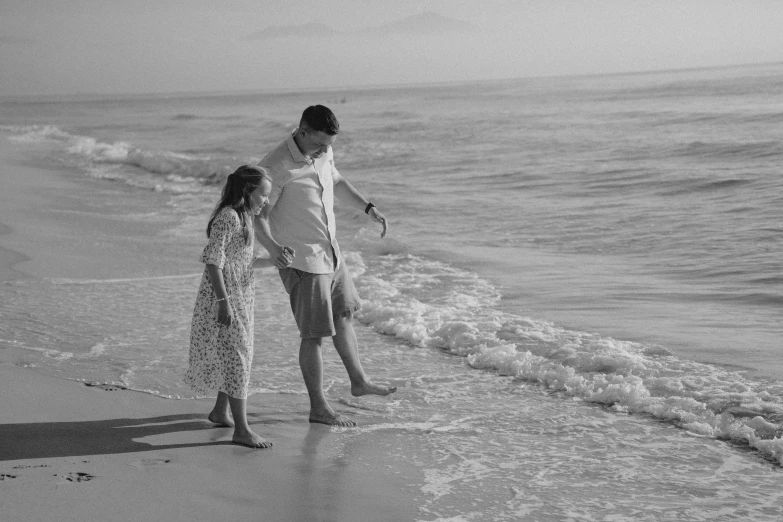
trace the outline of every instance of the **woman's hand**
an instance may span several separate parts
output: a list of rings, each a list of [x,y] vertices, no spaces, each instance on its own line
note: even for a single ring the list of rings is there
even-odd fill
[[[285,246],[279,246],[276,250],[274,257],[274,264],[278,269],[282,269],[290,266],[293,260],[295,253],[293,249],[289,247]]]
[[[217,319],[219,324],[226,327],[230,326],[233,321],[233,313],[229,304],[228,298],[224,300],[218,301],[218,314]]]

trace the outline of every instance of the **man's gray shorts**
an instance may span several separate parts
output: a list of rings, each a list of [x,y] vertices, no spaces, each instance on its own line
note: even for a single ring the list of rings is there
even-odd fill
[[[304,339],[328,337],[334,336],[336,332],[334,324],[335,319],[359,310],[361,306],[361,302],[350,275],[346,269],[345,263],[341,260],[339,269],[330,274],[314,274],[287,267],[279,271],[282,281],[290,299],[291,308],[300,332],[300,337]]]

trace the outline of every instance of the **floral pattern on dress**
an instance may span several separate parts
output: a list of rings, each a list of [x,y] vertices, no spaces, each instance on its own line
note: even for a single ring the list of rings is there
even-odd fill
[[[189,366],[184,381],[199,393],[208,394],[212,390],[221,391],[234,398],[243,399],[247,397],[253,354],[255,284],[252,264],[254,235],[252,219],[248,219],[250,244],[245,243],[242,224],[236,211],[225,206],[214,219],[207,244],[199,260],[204,263],[216,265],[223,272],[224,282],[233,316],[232,324],[227,327],[220,325],[217,320],[218,305],[206,266],[203,274],[198,292],[191,326]]]

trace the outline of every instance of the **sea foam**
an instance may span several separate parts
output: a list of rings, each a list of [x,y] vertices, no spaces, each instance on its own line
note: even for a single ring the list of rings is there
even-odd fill
[[[128,176],[105,166],[130,166],[151,177],[153,187],[159,187],[163,190],[169,189],[173,192],[181,192],[181,188],[174,187],[184,185],[221,183],[231,171],[231,167],[225,163],[232,158],[214,158],[208,155],[198,154],[189,154],[165,150],[153,150],[137,147],[126,141],[105,142],[90,136],[85,136],[71,133],[53,125],[23,125],[19,126],[4,126],[0,129],[13,133],[10,139],[20,142],[33,143],[54,143],[65,153],[76,160],[77,165],[94,177],[123,180],[135,185],[145,185],[143,178]]]
[[[438,349],[464,357],[471,368],[492,371],[521,380],[541,383],[551,390],[586,401],[606,405],[619,412],[648,414],[673,423],[690,432],[703,436],[745,443],[759,450],[767,457],[783,464],[783,438],[781,390],[771,390],[735,371],[728,371],[712,365],[679,359],[664,348],[610,338],[596,334],[569,330],[548,322],[503,312],[499,307],[501,294],[493,285],[470,272],[458,269],[444,263],[406,254],[394,254],[366,263],[358,255],[348,256],[349,265],[359,266],[357,285],[367,299],[357,317],[379,332],[402,339],[417,347]]]

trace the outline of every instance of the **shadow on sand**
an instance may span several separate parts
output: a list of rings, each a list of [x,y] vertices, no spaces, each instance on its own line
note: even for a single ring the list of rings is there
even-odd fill
[[[201,415],[193,414],[181,414],[141,419],[117,419],[89,421],[9,424],[0,424],[0,461],[45,458],[127,453],[166,449],[218,445],[232,445],[231,440],[218,440],[206,442],[160,445],[135,441],[147,437],[172,433],[228,429],[212,424]]]

